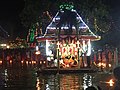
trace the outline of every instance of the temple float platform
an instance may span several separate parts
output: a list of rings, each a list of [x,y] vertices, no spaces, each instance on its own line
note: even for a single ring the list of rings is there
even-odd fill
[[[63,74],[75,73],[73,74],[77,73],[75,74],[80,73],[94,73],[98,71],[96,68],[96,70],[92,68],[79,68],[81,69],[75,68],[68,68],[70,69],[66,68],[68,69],[61,68],[63,69],[51,68],[44,68],[46,69],[41,69],[37,70],[37,74],[58,74],[56,73]]]

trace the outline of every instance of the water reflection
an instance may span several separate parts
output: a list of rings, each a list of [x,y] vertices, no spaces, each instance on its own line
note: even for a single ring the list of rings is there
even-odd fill
[[[92,77],[92,76],[87,74],[87,73],[83,75],[83,90],[87,90],[85,89],[89,86],[92,86],[92,80],[93,82]]]
[[[36,77],[34,69],[29,67],[24,66],[20,63],[18,62],[14,63],[16,62],[12,63],[12,65],[9,63],[6,64],[8,65],[4,65],[0,66],[0,90],[36,90],[35,83],[36,85]]]
[[[41,90],[40,83],[40,81],[38,77],[37,76],[36,85],[37,90]]]
[[[109,82],[105,82],[107,83],[111,86],[115,85],[114,84],[114,83],[113,79],[110,79]]]
[[[43,85],[44,85],[43,88],[45,88],[40,90],[87,90],[85,89],[89,86],[93,86],[97,87],[97,86],[101,87],[102,90],[106,90],[106,89],[110,90],[114,90],[114,86],[110,86],[110,82],[108,85],[107,81],[111,78],[112,78],[114,77],[110,74],[106,74],[106,75],[102,73],[96,73],[98,74],[94,73],[96,74],[92,73],[87,73],[83,74],[65,74],[49,75],[44,75],[44,78],[42,75],[42,79],[40,75],[39,79],[44,80]]]
[[[82,78],[77,75],[73,75],[69,74],[69,75],[64,74],[66,75],[61,75],[60,80],[60,90],[80,90],[81,86],[80,88],[80,85]]]
[[[8,76],[8,72],[6,68],[4,71],[4,81],[5,79],[4,87],[7,87]]]
[[[114,79],[112,73],[111,74],[107,73],[88,73],[70,74],[66,74],[46,75],[48,74],[42,75],[44,74],[37,75],[36,72],[36,62],[28,61],[24,61],[26,62],[14,62],[10,63],[10,62],[5,65],[0,66],[0,90],[87,90],[85,89],[89,86],[99,86],[104,90],[108,89],[109,90],[114,90],[115,82],[114,84]],[[112,87],[111,85],[112,83]]]

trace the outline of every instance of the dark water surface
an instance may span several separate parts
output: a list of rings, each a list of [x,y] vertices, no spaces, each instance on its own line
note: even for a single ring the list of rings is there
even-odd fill
[[[0,65],[0,90],[84,90],[89,86],[93,85],[95,86],[99,86],[103,89],[101,90],[114,90],[115,83],[113,86],[109,86],[111,85],[107,82],[111,79],[113,79],[113,81],[115,81],[113,76],[112,73],[101,73],[103,72],[95,73],[86,73],[68,74],[60,74],[52,75],[54,74],[48,75],[41,75],[43,74],[37,75],[37,74],[35,70],[37,70],[36,69],[35,65],[30,64],[28,65],[24,65],[18,62],[14,63],[13,65],[13,63],[5,65]]]

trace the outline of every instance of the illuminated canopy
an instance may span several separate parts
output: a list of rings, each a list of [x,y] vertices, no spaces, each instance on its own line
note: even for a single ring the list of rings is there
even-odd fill
[[[85,23],[77,12],[74,8],[75,7],[71,4],[62,4],[64,5],[60,5],[60,9],[52,20],[50,24],[47,26],[45,34],[43,36],[37,37],[38,40],[42,40],[47,38],[48,40],[48,38],[51,39],[56,38],[58,34],[58,30],[60,30],[59,35],[60,33],[60,37],[64,37],[68,36],[72,37],[76,37],[76,36],[78,33],[79,31],[79,36],[78,34],[79,39],[89,39],[94,41],[95,40],[99,40],[100,38],[100,36],[95,35],[89,28]]]

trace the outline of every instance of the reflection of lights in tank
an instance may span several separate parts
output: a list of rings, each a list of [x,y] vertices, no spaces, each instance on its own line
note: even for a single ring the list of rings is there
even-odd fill
[[[8,79],[7,76],[8,78],[8,72],[6,68],[4,71],[5,79],[5,81],[4,86],[7,87],[7,83]]]
[[[59,88],[58,84],[59,86],[58,81],[58,75],[49,75],[49,77],[47,77],[47,79],[44,85],[45,85],[45,86],[44,90],[61,90],[57,88]]]
[[[49,84],[46,84],[46,90],[52,90],[49,88]]]
[[[105,82],[107,83],[111,86],[115,85],[114,84],[114,83],[113,79],[110,79],[109,82]]]
[[[38,77],[37,76],[37,80],[35,81],[37,81],[36,86],[37,90],[41,90],[40,85],[40,81]]]
[[[92,86],[92,76],[87,74],[84,74],[83,79],[83,86],[84,90],[87,90],[85,89],[89,86]]]

